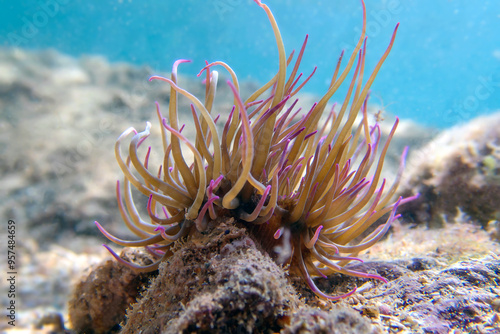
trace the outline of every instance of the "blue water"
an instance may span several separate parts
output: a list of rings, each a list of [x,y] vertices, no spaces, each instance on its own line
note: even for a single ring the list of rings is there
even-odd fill
[[[0,7],[0,45],[7,47],[16,46],[33,49],[52,47],[62,52],[78,56],[84,54],[101,54],[113,61],[123,61],[139,64],[147,64],[157,71],[169,71],[174,60],[184,57],[193,60],[192,64],[182,66],[181,72],[194,75],[207,61],[222,60],[228,62],[239,74],[240,79],[250,78],[265,83],[277,70],[277,53],[273,34],[264,12],[251,0],[172,1],[132,0],[44,0],[2,1]],[[387,111],[432,126],[447,127],[500,108],[500,1],[440,0],[367,0],[368,22],[368,40],[367,71],[373,68],[386,46],[397,21],[401,24],[393,50],[372,88],[372,101],[383,105]],[[305,33],[311,35],[301,69],[307,74],[317,65],[318,70],[313,81],[305,87],[306,91],[319,94],[324,92],[341,49],[352,50],[361,26],[361,4],[355,0],[328,0],[318,1],[296,0],[268,0],[267,4],[271,7],[278,21],[288,52],[301,46]],[[342,100],[342,90],[336,99]]]

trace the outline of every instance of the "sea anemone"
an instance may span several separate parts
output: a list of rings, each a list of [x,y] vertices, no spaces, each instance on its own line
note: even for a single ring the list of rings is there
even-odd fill
[[[143,247],[159,258],[157,262],[145,267],[126,262],[108,247],[115,258],[136,270],[149,271],[157,269],[160,262],[172,254],[171,247],[175,241],[189,236],[195,229],[202,233],[217,219],[231,217],[248,228],[280,264],[288,264],[291,271],[302,276],[314,293],[321,298],[333,300],[351,295],[355,290],[340,296],[331,296],[319,290],[312,278],[337,273],[386,281],[382,276],[352,270],[344,266],[351,261],[362,261],[356,256],[379,240],[398,216],[397,207],[413,198],[391,200],[399,183],[407,149],[402,154],[400,168],[391,187],[387,191],[385,179],[381,180],[381,174],[388,147],[398,124],[397,119],[380,152],[381,132],[379,124],[369,125],[367,110],[369,89],[392,47],[398,26],[394,31],[388,47],[364,84],[366,10],[363,2],[363,27],[361,35],[343,71],[340,66],[344,55],[340,55],[328,91],[305,113],[295,108],[298,100],[293,98],[313,75],[316,69],[299,84],[302,75],[298,70],[307,42],[307,36],[292,68],[293,51],[287,58],[279,29],[270,9],[259,0],[254,0],[268,15],[277,42],[279,58],[279,70],[274,77],[244,101],[240,94],[237,76],[227,64],[217,61],[204,66],[198,76],[205,74],[206,95],[203,102],[177,84],[177,67],[186,60],[175,61],[170,78],[153,75],[150,80],[160,80],[170,85],[169,117],[164,117],[156,103],[158,119],[160,123],[164,153],[163,164],[153,173],[149,166],[150,146],[141,160],[138,151],[150,134],[151,123],[141,133],[130,127],[118,137],[115,148],[116,159],[124,175],[124,183],[117,182],[117,194],[119,209],[126,226],[141,239],[128,241],[113,237],[96,222],[97,226],[108,239],[122,246]],[[220,135],[216,123],[218,119],[213,109],[218,79],[214,66],[220,66],[229,72],[230,78],[227,82],[234,96],[234,104]],[[178,94],[190,100],[196,138],[192,142],[183,135],[178,119]],[[353,73],[345,99],[341,105],[328,111],[326,118],[321,118],[329,101],[351,72]],[[132,197],[132,186],[148,198],[146,220],[141,217]],[[368,233],[367,229],[386,214],[388,219]],[[122,143],[131,135],[127,157],[122,152]],[[189,148],[194,158],[190,161],[181,146]],[[359,114],[362,121],[355,122]],[[355,245],[351,241],[362,239]]]

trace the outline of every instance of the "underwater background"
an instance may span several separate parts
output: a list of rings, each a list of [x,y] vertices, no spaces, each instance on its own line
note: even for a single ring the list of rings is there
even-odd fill
[[[71,55],[96,54],[104,56],[113,62],[125,62],[149,66],[156,72],[168,72],[174,60],[181,58],[191,59],[193,63],[181,66],[180,72],[189,75],[197,74],[206,61],[222,60],[229,63],[242,80],[247,79],[265,82],[274,75],[277,67],[277,51],[273,35],[266,17],[251,0],[176,1],[130,0],[83,1],[79,0],[26,0],[2,2],[0,14],[0,45],[6,48],[17,47],[32,49],[52,48]],[[368,52],[366,73],[371,70],[387,45],[396,23],[401,22],[394,48],[373,85],[371,102],[381,105],[384,109],[403,118],[410,118],[425,125],[443,128],[459,123],[500,108],[500,1],[433,0],[367,0],[367,20]],[[292,47],[299,49],[306,34],[310,36],[301,70],[307,76],[316,65],[318,70],[313,79],[303,90],[318,95],[326,91],[333,70],[342,49],[349,53],[357,42],[362,22],[360,1],[333,0],[329,1],[283,0],[268,0],[280,26],[288,54]],[[343,100],[342,89],[336,99]]]

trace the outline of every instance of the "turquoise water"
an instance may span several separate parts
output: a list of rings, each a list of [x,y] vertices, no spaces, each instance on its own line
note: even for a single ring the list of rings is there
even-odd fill
[[[269,79],[277,70],[277,53],[273,35],[265,14],[254,2],[249,0],[117,1],[49,0],[8,2],[4,0],[0,7],[0,45],[37,49],[51,47],[70,55],[101,54],[113,61],[123,61],[151,66],[155,71],[169,71],[174,60],[184,58],[193,60],[193,64],[183,65],[181,73],[196,74],[206,61],[222,60],[229,63],[239,74],[240,79],[249,78],[263,82]],[[447,127],[500,108],[500,1],[434,0],[367,0],[368,36],[367,71],[372,68],[387,45],[396,22],[401,24],[393,51],[382,69],[372,90],[372,101],[383,105],[385,109],[404,118],[409,118],[428,125]],[[304,90],[318,94],[324,92],[341,49],[352,50],[361,26],[361,1],[339,0],[322,1],[290,0],[268,0],[267,4],[271,7],[278,21],[288,52],[301,46],[305,34],[309,34],[309,43],[301,70],[308,74],[317,65],[318,69],[314,79]],[[336,99],[343,100],[341,91]]]

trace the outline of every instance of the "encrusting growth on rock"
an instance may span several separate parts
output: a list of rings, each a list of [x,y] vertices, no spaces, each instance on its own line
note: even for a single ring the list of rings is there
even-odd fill
[[[123,321],[126,309],[132,304],[135,303],[141,291],[147,286],[150,274],[139,274],[127,267],[120,264],[115,261],[108,260],[92,270],[90,274],[75,286],[69,305],[69,319],[72,329],[80,333],[107,333],[116,331],[120,328],[119,324]],[[130,249],[125,249],[121,255],[122,258],[138,264],[145,265],[152,262],[150,257],[137,251],[133,251]]]
[[[341,334],[347,333],[366,334],[375,334],[376,332],[368,320],[359,315],[356,311],[349,309],[340,307],[328,312],[323,310],[311,308],[303,308],[292,317],[290,325],[281,332],[283,334]]]
[[[245,228],[237,227],[232,219],[220,222],[206,235],[199,234],[188,241],[177,244],[172,257],[160,264],[159,273],[141,299],[128,311],[126,324],[121,333],[136,333],[147,330],[159,333],[190,333],[195,332],[212,333],[221,332],[266,333],[270,330],[279,331],[287,319],[300,303],[296,294],[286,280],[284,272],[267,254],[261,252],[253,239],[247,233]]]
[[[194,232],[187,240],[177,242],[172,249],[173,255],[160,264],[158,272],[151,273],[149,285],[144,279],[139,280],[127,267],[108,261],[93,271],[77,288],[70,306],[70,319],[74,330],[87,333],[108,333],[112,332],[129,333],[266,333],[285,331],[284,333],[332,333],[333,323],[340,333],[373,333],[373,327],[359,313],[339,305],[332,311],[323,311],[305,305],[287,278],[285,270],[269,257],[246,228],[232,218],[220,220],[211,222],[207,233]],[[144,266],[148,259],[130,251],[121,255],[127,260]],[[143,290],[140,296],[126,295],[127,292]],[[120,299],[132,304],[125,317],[126,303],[119,303]],[[119,267],[123,272],[116,272]],[[136,285],[130,282],[142,283]]]
[[[491,115],[479,117],[467,124],[462,124],[446,130],[420,150],[415,152],[411,160],[410,167],[399,192],[404,195],[417,191],[421,194],[420,198],[406,206],[403,211],[405,221],[425,224],[431,227],[441,227],[447,222],[459,221],[461,216],[467,216],[485,228],[494,227],[495,222],[500,219],[500,180],[498,176],[500,169],[500,115],[496,113]]]

